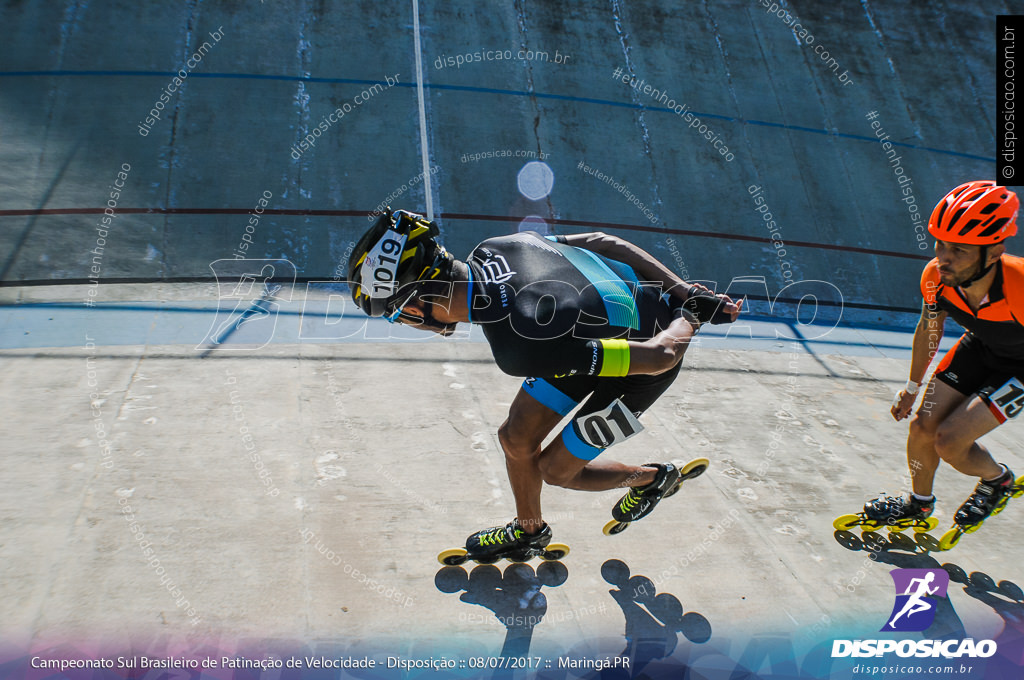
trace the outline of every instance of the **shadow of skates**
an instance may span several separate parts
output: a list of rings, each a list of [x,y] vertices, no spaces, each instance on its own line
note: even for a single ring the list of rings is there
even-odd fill
[[[691,643],[705,643],[712,637],[711,623],[702,615],[695,612],[685,612],[679,598],[669,593],[658,593],[652,579],[642,575],[631,575],[628,565],[619,559],[609,559],[601,566],[601,573],[606,582],[617,587],[609,592],[622,611],[625,618],[625,648],[619,656],[630,658],[629,668],[606,668],[584,677],[605,679],[645,677],[644,670],[654,661],[670,657],[677,648],[680,633]],[[683,667],[680,663],[677,670],[682,671]]]
[[[435,585],[441,592],[454,594],[462,591],[460,601],[488,608],[506,629],[506,636],[499,657],[528,657],[534,629],[547,612],[547,600],[541,588],[561,586],[568,579],[568,569],[559,561],[547,561],[539,564],[535,572],[529,563],[512,563],[507,566],[503,574],[496,565],[478,565],[469,572],[462,566],[450,566],[441,568],[435,576]],[[513,669],[498,669],[493,677],[511,677]]]

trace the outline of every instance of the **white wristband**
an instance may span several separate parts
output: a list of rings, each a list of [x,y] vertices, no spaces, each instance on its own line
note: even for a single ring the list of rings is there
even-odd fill
[[[911,380],[908,380],[904,390],[907,394],[911,395],[915,395],[919,393],[921,385]]]

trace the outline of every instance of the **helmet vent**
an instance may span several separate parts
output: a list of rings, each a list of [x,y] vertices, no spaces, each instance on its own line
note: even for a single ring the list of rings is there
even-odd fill
[[[1006,223],[1012,218],[1004,217],[997,220],[989,227],[980,233],[978,237],[987,237],[1000,232]]]
[[[969,233],[982,222],[980,219],[972,219],[967,222],[960,230],[957,235],[963,236]]]
[[[948,221],[949,227],[952,227],[952,225],[956,224],[967,210],[966,205],[952,214]],[[966,230],[961,230],[960,235],[964,234]]]

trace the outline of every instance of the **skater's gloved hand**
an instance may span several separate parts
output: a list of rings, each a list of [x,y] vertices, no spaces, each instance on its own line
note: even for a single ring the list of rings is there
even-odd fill
[[[896,421],[900,421],[908,417],[914,406],[918,394],[911,394],[904,389],[899,391],[895,396],[891,408],[891,413]]]
[[[699,323],[709,322],[713,324],[733,323],[741,312],[742,300],[737,304],[728,296],[724,294],[715,295],[705,288],[703,290],[695,285],[691,290],[688,298],[682,306],[695,317]]]

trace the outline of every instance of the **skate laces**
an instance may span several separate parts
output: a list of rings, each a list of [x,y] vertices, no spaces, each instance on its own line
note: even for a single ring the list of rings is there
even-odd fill
[[[670,468],[657,464],[647,464],[651,467],[658,466],[658,472],[654,480],[650,483],[641,487],[630,487],[627,493],[621,500],[619,504],[619,510],[623,513],[630,513],[642,503],[648,495],[657,496],[663,492],[663,485],[668,475],[667,474]]]
[[[640,493],[636,492],[635,489],[630,489],[620,502],[619,506],[620,512],[627,513],[633,510],[640,502],[642,498],[642,492]]]
[[[519,539],[523,532],[518,526],[507,525],[503,527],[497,527],[490,531],[481,535],[479,540],[480,546],[491,546],[500,545],[513,542]]]

